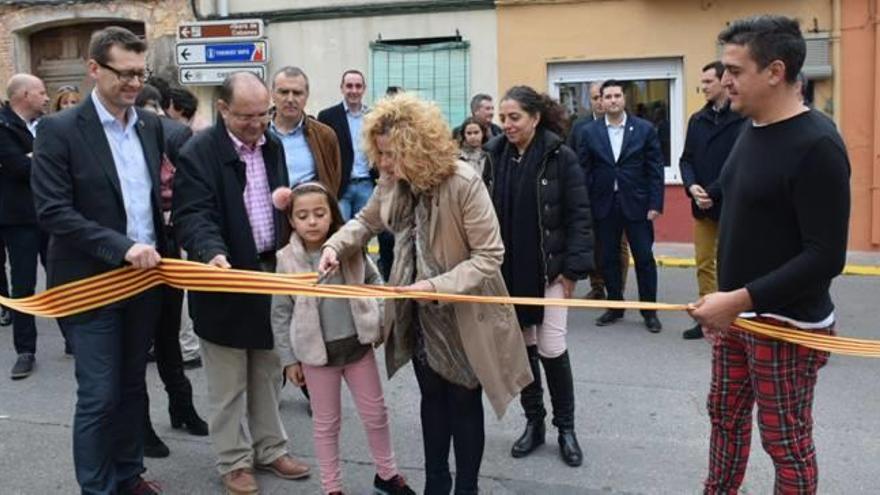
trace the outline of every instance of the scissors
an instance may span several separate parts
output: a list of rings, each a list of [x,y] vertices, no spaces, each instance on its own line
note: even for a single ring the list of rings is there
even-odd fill
[[[337,269],[333,268],[335,269],[328,270],[319,276],[316,282],[316,285],[319,285],[325,283],[335,271]]]

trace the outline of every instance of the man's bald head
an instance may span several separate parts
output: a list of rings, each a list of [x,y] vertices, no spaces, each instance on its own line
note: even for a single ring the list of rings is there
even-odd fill
[[[218,98],[231,105],[235,97],[244,93],[255,96],[254,91],[258,94],[263,93],[268,97],[269,95],[269,90],[265,82],[252,72],[240,71],[231,74],[226,78],[221,86],[219,93]]]
[[[49,97],[46,91],[43,81],[32,75],[23,73],[12,76],[7,84],[7,97],[14,111],[27,121],[31,121],[38,118],[48,110]]]
[[[30,74],[20,73],[12,76],[7,83],[6,91],[7,99],[11,101],[17,96],[21,96],[24,92],[34,90],[44,85],[39,78]]]
[[[265,82],[250,72],[237,72],[228,76],[222,85],[217,103],[217,108],[220,113],[228,131],[246,144],[253,145],[257,143],[265,131],[269,122],[271,102],[269,90]]]

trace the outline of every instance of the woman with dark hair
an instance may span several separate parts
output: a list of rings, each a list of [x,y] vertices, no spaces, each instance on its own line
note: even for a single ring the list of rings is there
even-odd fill
[[[500,104],[500,116],[505,134],[487,144],[488,157],[484,174],[499,220],[503,242],[506,248],[502,271],[509,293],[514,296],[557,298],[570,298],[577,280],[585,278],[593,267],[591,218],[584,176],[574,152],[563,143],[561,119],[564,115],[558,103],[526,86],[515,86],[506,93]],[[521,391],[520,398],[527,420],[525,431],[512,447],[511,455],[518,458],[526,456],[543,443],[545,435],[543,395],[540,376],[541,363],[545,371],[553,409],[553,423],[559,430],[558,440],[561,458],[570,466],[580,466],[583,458],[574,430],[574,394],[572,373],[566,341],[567,307],[516,306],[516,314],[523,331],[534,382]]]
[[[363,129],[364,148],[369,160],[381,171],[379,183],[365,207],[325,243],[318,270],[323,273],[337,269],[340,260],[363,249],[374,235],[386,229],[396,235],[395,258],[391,270],[390,285],[416,291],[499,296],[507,294],[500,271],[504,250],[491,201],[479,175],[467,164],[456,160],[457,150],[439,107],[406,93],[380,100],[365,117]],[[450,443],[455,452],[455,495],[476,494],[485,440],[482,396],[484,391],[499,418],[509,403],[532,379],[513,307],[508,305],[467,303],[437,303],[406,299],[387,299],[385,304],[384,335],[386,362],[389,376],[412,360],[421,395],[421,418],[424,447],[427,495],[448,495],[454,487],[449,467]]]
[[[482,175],[485,163],[486,152],[483,150],[483,146],[488,141],[489,131],[487,126],[482,122],[473,117],[469,117],[463,122],[459,128],[462,132],[458,135],[460,150],[459,158],[473,166],[479,175]]]

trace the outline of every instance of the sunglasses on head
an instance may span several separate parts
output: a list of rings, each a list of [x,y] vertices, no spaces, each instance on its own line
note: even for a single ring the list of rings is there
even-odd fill
[[[57,91],[60,92],[79,92],[77,86],[73,85],[64,85],[59,87]]]

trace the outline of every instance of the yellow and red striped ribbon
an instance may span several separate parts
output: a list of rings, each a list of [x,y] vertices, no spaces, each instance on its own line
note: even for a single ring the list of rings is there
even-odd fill
[[[687,309],[687,305],[628,301],[598,301],[578,299],[556,299],[448,294],[429,292],[399,292],[393,288],[381,286],[318,285],[316,273],[278,274],[232,269],[222,269],[185,260],[163,259],[158,267],[148,270],[140,270],[129,267],[121,268],[85,279],[65,284],[26,298],[13,299],[0,296],[0,305],[31,315],[55,318],[74,315],[124,300],[151,288],[164,284],[181,289],[208,292],[223,292],[261,294],[280,294],[336,298],[375,298],[398,299],[411,298],[449,302],[458,302],[553,306],[585,308],[645,309],[667,311],[682,311]],[[867,357],[880,357],[880,341],[817,334],[750,320],[738,319],[734,326],[740,330],[821,350],[847,355]]]

